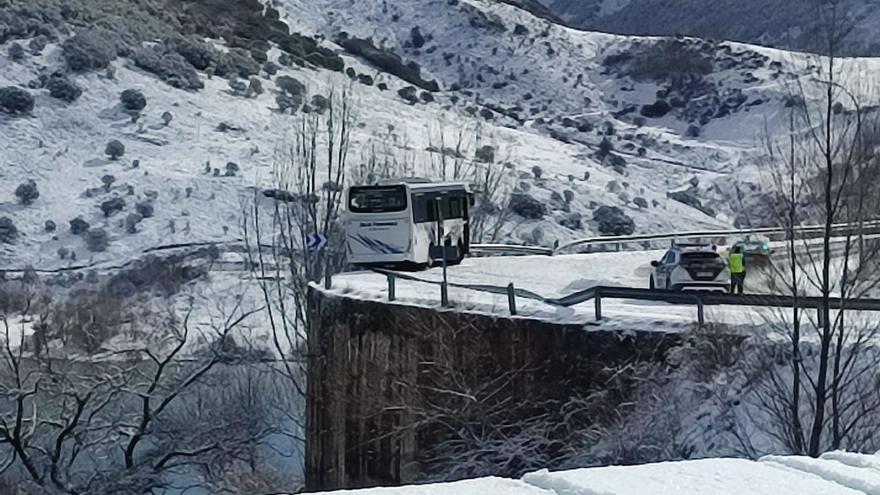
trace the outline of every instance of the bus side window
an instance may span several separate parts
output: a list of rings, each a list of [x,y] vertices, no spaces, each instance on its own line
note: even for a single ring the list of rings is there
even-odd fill
[[[453,218],[455,219],[464,218],[461,197],[449,197],[447,201],[448,201],[448,218]]]

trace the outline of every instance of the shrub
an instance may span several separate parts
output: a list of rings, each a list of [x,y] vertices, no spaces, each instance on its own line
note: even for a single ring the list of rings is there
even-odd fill
[[[280,69],[278,65],[270,61],[263,64],[263,70],[267,75],[271,76],[275,76]]]
[[[642,209],[647,209],[649,205],[646,199],[642,197],[636,197],[634,198],[633,199],[633,203],[637,206]]]
[[[635,229],[635,224],[632,218],[627,215],[618,207],[602,206],[594,210],[593,219],[598,225],[599,232],[604,235],[618,236],[634,234]]]
[[[8,49],[8,55],[11,60],[16,61],[22,61],[25,57],[25,51],[21,44],[17,42],[13,42]]]
[[[63,43],[62,48],[62,55],[68,67],[75,72],[87,72],[107,68],[118,55],[119,40],[115,34],[102,29],[90,29],[79,32],[74,36]]]
[[[104,214],[105,217],[109,217],[118,212],[123,210],[126,205],[125,201],[121,198],[112,198],[112,199],[105,201],[101,203],[100,208]]]
[[[424,46],[426,41],[424,36],[422,35],[418,26],[412,28],[410,35],[411,44],[414,48],[419,49]]]
[[[295,78],[288,76],[279,76],[275,81],[276,86],[282,91],[292,96],[301,96],[305,94],[307,90],[306,86]]]
[[[219,60],[216,70],[216,74],[222,77],[240,77],[246,79],[253,75],[258,75],[260,71],[260,64],[253,60],[249,52],[240,48],[233,48]]]
[[[392,52],[378,48],[368,39],[341,37],[336,41],[349,53],[367,60],[379,69],[397,76],[407,82],[428,91],[436,92],[440,89],[436,81],[428,81],[422,78],[420,67],[415,63],[404,64],[400,56]]]
[[[125,89],[120,96],[120,100],[124,108],[131,111],[141,111],[146,107],[147,103],[146,99],[143,93],[140,91],[132,89]]]
[[[647,118],[660,118],[665,116],[671,110],[671,106],[664,100],[658,100],[654,103],[649,105],[644,105],[640,110],[641,115]]]
[[[423,102],[427,103],[431,103],[435,101],[435,100],[434,96],[430,93],[426,91],[422,91],[420,94],[420,98]]]
[[[176,52],[194,68],[198,70],[205,70],[212,65],[216,65],[221,58],[222,54],[213,48],[210,44],[199,38],[194,36],[176,38],[168,43]]]
[[[330,100],[322,95],[314,95],[311,100],[311,105],[314,110],[319,114],[323,114],[330,106]]]
[[[686,131],[686,136],[691,138],[695,138],[699,137],[701,133],[701,129],[699,126],[695,125],[689,125]]]
[[[541,219],[546,215],[547,211],[545,204],[539,201],[527,193],[518,192],[511,195],[510,202],[511,211],[520,216],[527,219],[532,219],[536,220]]]
[[[642,44],[632,48],[633,58],[628,62],[629,66],[628,74],[636,80],[660,80],[670,77],[681,77],[695,75],[699,76],[711,73],[714,68],[714,62],[712,58],[684,40],[670,39],[664,39],[656,42]]]
[[[303,101],[302,96],[292,96],[285,93],[281,93],[276,96],[276,103],[280,113],[290,113],[292,114],[296,112],[302,107]]]
[[[531,170],[533,175],[534,175],[536,179],[540,179],[541,178],[543,174],[543,170],[540,166],[536,165],[531,168]]]
[[[598,147],[597,156],[600,160],[604,160],[614,149],[613,143],[606,137],[603,138]]]
[[[84,235],[84,239],[89,250],[93,252],[105,252],[109,244],[109,236],[104,229],[99,228],[97,229],[88,230]]]
[[[365,74],[359,74],[357,77],[358,81],[362,84],[368,86],[373,86],[375,81],[373,77],[369,75]],[[428,93],[423,93],[423,95],[426,94],[430,94]]]
[[[60,73],[56,73],[49,77],[46,83],[46,87],[49,91],[51,97],[65,101],[69,103],[76,101],[81,96],[83,91],[81,87],[74,83],[65,75]]]
[[[228,162],[225,167],[226,171],[225,175],[231,177],[236,175],[240,170],[240,168],[236,163],[232,162]]]
[[[34,180],[29,180],[16,187],[15,194],[21,204],[26,205],[32,204],[40,195],[36,184]]]
[[[39,35],[31,39],[28,46],[30,51],[34,54],[39,55],[44,50],[48,43],[48,38],[44,35]]]
[[[157,45],[150,47],[144,47],[137,50],[132,54],[132,59],[139,68],[157,75],[160,79],[173,87],[188,90],[198,90],[203,88],[204,84],[195,70],[182,56],[163,45]]]
[[[571,213],[563,217],[559,222],[560,225],[567,228],[571,230],[581,230],[583,226],[582,223],[582,214],[574,212],[576,213]]]
[[[54,232],[57,228],[57,226],[55,222],[51,220],[47,220],[44,224],[44,230],[47,232]]]
[[[254,97],[263,94],[263,87],[261,81],[256,77],[251,77],[250,81],[245,94],[246,97]]]
[[[141,215],[137,213],[130,213],[125,220],[125,229],[128,234],[133,234],[137,232],[137,225],[144,219]]]
[[[105,154],[109,155],[112,160],[116,160],[124,155],[125,151],[125,147],[120,141],[116,140],[111,140],[107,145],[105,149]]]
[[[18,231],[11,218],[4,216],[0,218],[0,243],[11,244],[17,240],[18,236]]]
[[[32,95],[19,87],[8,87],[0,88],[0,110],[12,114],[26,114],[31,112],[34,107],[34,99]]]
[[[171,121],[173,120],[173,116],[171,112],[166,111],[162,114],[161,118],[163,122],[166,127],[170,125]]]
[[[73,235],[81,235],[89,230],[90,226],[89,223],[84,220],[80,217],[77,217],[69,222],[70,230]]]
[[[486,163],[494,163],[495,159],[496,151],[495,146],[485,145],[477,149],[475,153],[475,159],[481,162]]]
[[[109,174],[105,174],[107,175],[102,176],[101,181],[105,189],[105,191],[109,192],[112,186],[112,185],[116,180],[115,176]]]
[[[399,90],[398,91],[398,95],[403,99],[411,104],[416,104],[419,100],[417,96],[417,91],[415,87],[411,86],[408,86]]]
[[[154,216],[154,211],[155,209],[152,201],[146,200],[137,203],[135,207],[136,212],[144,218],[150,218]]]
[[[567,189],[563,191],[563,193],[564,199],[566,203],[571,203],[574,199],[575,195],[573,191]]]

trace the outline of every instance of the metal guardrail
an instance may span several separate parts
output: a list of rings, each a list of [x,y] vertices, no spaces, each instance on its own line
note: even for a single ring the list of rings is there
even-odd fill
[[[511,315],[517,315],[516,297],[520,297],[538,301],[552,306],[570,307],[594,300],[596,321],[602,321],[602,299],[624,299],[654,302],[661,302],[678,305],[695,305],[697,309],[697,319],[700,326],[705,324],[705,306],[738,306],[776,308],[792,308],[822,310],[827,301],[820,297],[774,295],[770,294],[753,294],[737,295],[722,293],[691,291],[677,291],[608,286],[597,286],[570,294],[559,298],[548,298],[527,290],[515,288],[512,283],[505,287],[477,284],[463,284],[447,282],[446,286],[500,295],[507,295]],[[880,299],[845,299],[832,297],[827,300],[828,310],[880,311]],[[388,281],[388,292],[390,302],[396,300],[396,278],[434,285],[443,286],[445,282],[426,279],[403,273],[381,269],[375,269],[371,271],[385,275]]]

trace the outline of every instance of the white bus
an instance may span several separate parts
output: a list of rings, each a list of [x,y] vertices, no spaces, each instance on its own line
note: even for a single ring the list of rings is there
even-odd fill
[[[466,185],[461,183],[399,182],[370,186],[353,186],[346,192],[347,204],[345,220],[347,243],[347,259],[350,264],[367,266],[426,267],[445,256],[448,264],[458,264],[470,250],[469,212],[473,204],[473,194],[469,192]]]

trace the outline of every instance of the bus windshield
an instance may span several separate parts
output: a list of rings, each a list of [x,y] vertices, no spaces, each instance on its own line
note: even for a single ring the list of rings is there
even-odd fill
[[[407,206],[407,196],[405,186],[388,186],[388,187],[376,186],[372,187],[351,187],[349,194],[349,211],[356,213],[379,213],[398,212],[406,210]]]

